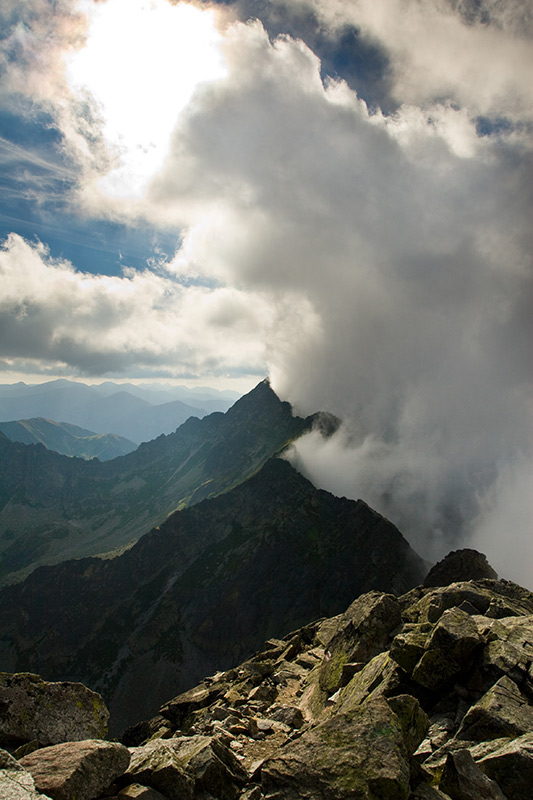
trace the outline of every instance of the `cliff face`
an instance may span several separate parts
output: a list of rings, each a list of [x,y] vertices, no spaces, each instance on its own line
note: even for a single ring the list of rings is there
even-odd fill
[[[0,750],[0,792],[15,781],[54,798],[94,800],[138,798],[170,800],[418,800],[530,800],[533,781],[533,594],[509,581],[483,578],[434,587],[419,586],[399,597],[374,590],[358,596],[342,614],[316,620],[280,638],[269,638],[250,658],[226,671],[218,671],[163,704],[157,715],[126,730],[120,744],[87,737],[86,731],[101,723],[101,702],[91,716],[88,690],[67,684],[47,684],[35,676],[8,675],[0,677],[0,702],[6,710],[7,725],[0,729],[0,746],[11,748],[19,760]],[[51,699],[55,717],[53,725],[40,711]],[[24,729],[12,711],[25,708]],[[449,574],[458,554],[445,566]]]
[[[270,636],[281,636],[315,618],[340,613],[355,595],[373,589],[401,593],[420,582],[427,568],[393,525],[364,504],[317,490],[285,461],[272,459],[254,476],[228,493],[175,513],[121,556],[111,560],[83,559],[36,570],[23,584],[5,588],[0,594],[0,660],[7,670],[37,672],[47,679],[80,680],[102,693],[110,705],[115,731],[154,711],[161,702],[213,670],[230,666],[255,650]]]
[[[201,419],[192,417],[174,433],[143,444],[134,452],[105,463],[61,456],[42,447],[17,444],[0,435],[0,585],[22,579],[37,566],[85,556],[120,552],[174,511],[225,491],[250,476],[268,460],[314,424],[316,417],[304,419],[292,416],[290,405],[279,400],[267,382],[262,382],[224,414],[217,412]]]

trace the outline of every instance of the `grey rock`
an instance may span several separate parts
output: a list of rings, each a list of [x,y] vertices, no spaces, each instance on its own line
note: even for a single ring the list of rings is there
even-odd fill
[[[129,751],[123,745],[99,740],[86,740],[78,742],[68,742],[40,749],[20,760],[20,764],[32,774],[37,789],[48,795],[54,800],[93,800],[99,796],[103,790],[127,769],[130,759]]]
[[[449,754],[446,761],[440,782],[439,788],[450,796],[452,800],[492,800],[507,800],[497,784],[486,776],[477,765],[468,750],[464,749]]]
[[[44,681],[40,676],[29,673],[0,673],[0,707],[2,711],[0,718],[0,743],[8,746],[12,746],[36,740],[42,746],[94,738],[104,738],[107,732],[108,710],[101,696],[79,683]]]
[[[463,719],[456,738],[472,741],[479,741],[498,738],[506,736],[515,737],[533,730],[533,709],[528,700],[520,691],[517,685],[505,675],[497,681],[477,703],[470,707]]]
[[[147,787],[137,783],[134,783],[122,788],[118,793],[119,800],[168,800],[168,798],[153,788]]]
[[[503,745],[498,749],[480,759],[477,764],[487,776],[496,781],[509,800],[531,800],[533,783],[533,733],[528,733]]]
[[[443,613],[426,643],[426,649],[412,673],[412,679],[424,687],[433,690],[440,689],[458,676],[462,671],[470,666],[476,649],[483,643],[483,639],[478,630],[471,616],[455,607],[447,610]]]
[[[300,728],[304,723],[304,718],[301,710],[294,706],[283,705],[285,706],[277,706],[272,708],[268,713],[270,719],[283,723],[291,728]]]
[[[33,778],[29,772],[20,765],[18,761],[7,752],[0,749],[0,797],[4,800],[50,800],[46,796],[36,791]]]
[[[320,673],[320,686],[326,693],[331,694],[341,687],[345,664],[361,661],[366,661],[385,650],[388,644],[390,632],[401,623],[400,605],[394,596],[373,591],[362,595],[353,602],[344,614],[344,622],[328,644]]]
[[[144,746],[131,749],[131,762],[127,775],[129,779],[148,785],[167,795],[172,800],[187,800],[195,796],[195,792],[205,791],[222,800],[234,800],[247,780],[247,774],[229,748],[215,737],[197,735],[189,737],[179,737],[151,742]]]
[[[297,740],[285,746],[278,755],[266,761],[261,770],[264,791],[268,797],[282,797],[286,800],[298,800],[302,798],[326,798],[330,800],[370,800],[376,796],[384,800],[407,800],[409,793],[409,770],[404,755],[403,731],[398,719],[383,698],[375,698],[349,714],[338,714],[305,733]]]

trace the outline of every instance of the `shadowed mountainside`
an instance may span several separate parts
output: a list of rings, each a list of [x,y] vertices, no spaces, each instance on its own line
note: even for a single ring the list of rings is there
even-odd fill
[[[121,556],[111,560],[83,559],[36,570],[23,584],[5,588],[0,594],[0,660],[6,670],[37,672],[47,679],[78,680],[103,693],[111,708],[115,731],[154,712],[160,702],[216,669],[228,667],[256,650],[266,638],[283,634],[318,617],[338,614],[357,594],[374,589],[402,593],[421,581],[428,567],[414,552],[395,526],[361,502],[337,497],[316,488],[283,460],[272,459],[250,479],[229,492],[176,513]]]

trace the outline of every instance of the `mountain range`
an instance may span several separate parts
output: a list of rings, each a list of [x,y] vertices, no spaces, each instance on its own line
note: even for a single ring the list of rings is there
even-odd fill
[[[112,433],[104,434],[99,434],[72,424],[45,419],[40,417],[30,419],[4,422],[0,422],[0,432],[12,441],[27,444],[42,444],[48,449],[67,456],[75,456],[87,459],[97,458],[101,461],[110,460],[133,451],[137,448],[137,444],[129,440]]]
[[[334,427],[337,423],[332,417],[320,414],[303,419],[293,415],[290,405],[279,400],[266,380],[236,402],[226,413],[214,412],[202,418],[191,417],[173,433],[142,444],[132,453],[103,463],[67,457],[48,450],[41,445],[26,445],[12,442],[0,434],[0,581],[5,583],[21,579],[38,565],[96,554],[115,554],[132,544],[176,509],[186,507],[230,489],[257,471],[265,462],[314,425]]]
[[[27,385],[23,383],[0,385],[0,418],[2,422],[41,417],[58,422],[64,422],[79,426],[98,433],[113,433],[137,443],[150,440],[163,433],[167,434],[172,432],[191,416],[202,417],[215,411],[225,412],[239,397],[238,393],[204,388],[193,389],[165,384],[140,385],[108,382],[89,386],[79,382],[60,379],[39,385]]]

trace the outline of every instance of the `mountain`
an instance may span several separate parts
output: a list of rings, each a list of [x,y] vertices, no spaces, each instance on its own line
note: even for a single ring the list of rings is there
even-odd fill
[[[201,388],[196,390],[162,384],[143,385],[106,383],[89,386],[81,383],[60,379],[31,387],[21,383],[13,385],[0,385],[0,421],[41,417],[58,422],[63,421],[100,433],[112,432],[135,442],[148,441],[164,433],[171,433],[191,416],[202,417],[214,411],[226,412],[238,396],[234,393]]]
[[[131,454],[102,463],[66,457],[47,450],[40,445],[21,445],[0,437],[0,581],[19,580],[40,564],[55,563],[64,559],[115,552],[128,546],[173,511],[226,491],[251,475],[272,456],[314,425],[327,419],[323,414],[304,419],[293,416],[290,405],[279,400],[267,382],[263,381],[250,393],[237,401],[226,413],[216,412],[201,419],[191,417],[174,433],[143,444]]]
[[[355,595],[374,589],[402,593],[421,581],[428,568],[393,525],[362,502],[336,497],[314,486],[282,459],[271,459],[254,475],[231,491],[174,514],[121,556],[110,560],[84,559],[39,568],[20,585],[6,587],[0,593],[0,662],[5,670],[37,672],[47,679],[78,680],[103,693],[113,713],[115,731],[136,720],[136,714],[152,714],[162,701],[212,670],[228,667],[252,653],[266,638],[279,636],[318,617],[339,614]]]
[[[97,434],[92,431],[65,422],[56,422],[42,418],[32,418],[34,419],[0,422],[0,430],[12,441],[24,444],[42,444],[48,449],[67,456],[76,456],[86,459],[97,458],[101,461],[109,460],[136,450],[137,444],[115,434]]]

